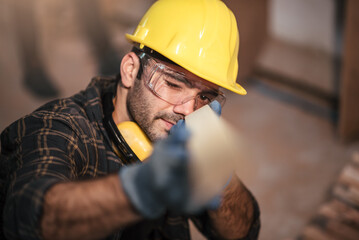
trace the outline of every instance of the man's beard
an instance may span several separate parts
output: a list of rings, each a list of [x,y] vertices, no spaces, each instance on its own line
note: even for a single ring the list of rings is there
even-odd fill
[[[164,111],[156,112],[153,117],[150,114],[153,107],[145,98],[146,94],[145,95],[144,91],[149,91],[144,85],[141,80],[136,79],[132,91],[130,91],[127,97],[127,110],[131,119],[137,123],[149,138],[153,142],[165,138],[169,134],[167,130],[165,135],[159,129],[155,129],[154,122],[159,119],[163,119],[170,122],[176,122],[181,119],[183,119],[183,115],[172,113],[172,114]]]

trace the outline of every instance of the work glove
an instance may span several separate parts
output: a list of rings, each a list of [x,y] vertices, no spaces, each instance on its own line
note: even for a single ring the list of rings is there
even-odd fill
[[[161,140],[155,144],[153,152],[149,158],[145,162],[129,166],[123,167],[119,172],[119,176],[124,190],[129,199],[138,212],[147,218],[154,219],[162,215],[168,210],[174,213],[181,214],[192,214],[209,207],[212,209],[219,205],[220,201],[220,197],[215,197],[213,201],[200,205],[191,197],[190,188],[188,165],[190,158],[186,144],[190,136],[188,129],[185,126],[184,120],[179,120],[171,129],[168,138]],[[221,112],[221,106],[216,100],[209,105],[219,116]]]
[[[119,175],[121,181],[125,192],[134,206],[144,217],[152,219],[156,218],[164,214],[166,210],[169,210],[183,214],[188,214],[198,209],[192,209],[191,205],[190,190],[190,186],[188,176],[188,167],[189,155],[186,147],[186,143],[190,135],[188,130],[185,127],[184,121],[180,120],[176,125],[172,127],[171,131],[167,139],[161,140],[155,144],[152,155],[143,163],[124,167],[120,170]]]

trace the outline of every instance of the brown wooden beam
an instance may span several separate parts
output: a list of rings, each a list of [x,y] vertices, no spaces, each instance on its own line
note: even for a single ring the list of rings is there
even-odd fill
[[[341,79],[340,108],[339,133],[341,139],[346,142],[357,140],[359,140],[359,15],[358,11],[359,7],[359,0],[348,0],[346,8],[345,31],[343,63]]]
[[[243,0],[222,0],[232,11],[236,17],[240,34],[239,63],[238,83],[242,84],[245,79],[249,77],[252,73],[256,64],[257,58],[266,40],[267,36],[268,26],[267,28],[268,20],[268,0],[257,0],[253,1]]]

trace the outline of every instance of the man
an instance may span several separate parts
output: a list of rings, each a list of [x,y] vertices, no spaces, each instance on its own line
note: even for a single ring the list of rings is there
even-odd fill
[[[3,194],[3,231],[7,239],[190,239],[187,220],[191,219],[202,233],[210,239],[256,239],[259,231],[259,211],[256,201],[238,178],[234,174],[221,194],[222,199],[216,198],[204,204],[197,204],[191,194],[188,173],[188,165],[191,160],[186,144],[190,135],[183,118],[208,103],[219,115],[226,97],[219,91],[220,86],[240,94],[245,94],[245,90],[235,82],[238,68],[237,58],[239,39],[236,21],[231,11],[220,0],[158,0],[146,13],[133,35],[126,35],[135,47],[122,59],[120,72],[117,79],[95,78],[86,90],[69,98],[54,101],[47,104],[9,126],[1,135],[1,174]],[[153,153],[141,164],[115,126],[126,121],[136,122],[154,144]]]

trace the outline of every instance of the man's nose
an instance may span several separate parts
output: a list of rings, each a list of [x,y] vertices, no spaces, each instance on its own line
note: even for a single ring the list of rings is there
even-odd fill
[[[173,111],[178,114],[180,114],[184,116],[186,116],[193,112],[195,109],[194,110],[195,104],[195,99],[192,99],[182,104],[176,105],[174,106]]]

